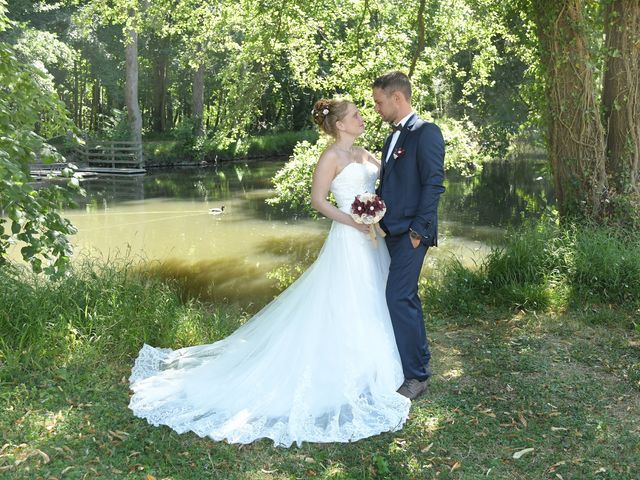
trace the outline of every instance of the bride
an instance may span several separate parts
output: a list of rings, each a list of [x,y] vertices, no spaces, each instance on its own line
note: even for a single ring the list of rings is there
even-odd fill
[[[199,436],[236,443],[249,443],[260,438],[271,438],[277,446],[289,447],[293,442],[348,442],[401,428],[407,417],[411,401],[396,392],[404,378],[384,294],[390,256],[383,241],[375,248],[368,235],[368,227],[355,223],[348,212],[355,196],[365,192],[373,192],[379,169],[376,159],[364,149],[353,145],[354,140],[364,132],[364,124],[356,105],[344,100],[319,100],[314,107],[313,116],[320,129],[335,140],[320,157],[313,178],[311,205],[333,221],[328,237],[315,262],[286,290],[230,336],[218,342],[176,350],[155,348],[145,344],[135,362],[130,379],[132,394],[129,406],[135,415],[154,425],[166,425],[179,433],[193,431]],[[333,206],[326,198],[331,190],[339,207]]]

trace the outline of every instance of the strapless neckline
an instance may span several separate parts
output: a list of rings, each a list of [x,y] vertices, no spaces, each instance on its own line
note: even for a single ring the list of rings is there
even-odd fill
[[[344,171],[348,169],[351,165],[358,165],[365,166],[367,165],[363,162],[361,162],[353,161],[348,164],[340,170],[341,171],[337,174],[336,175],[333,180],[335,180],[340,176],[342,175]]]

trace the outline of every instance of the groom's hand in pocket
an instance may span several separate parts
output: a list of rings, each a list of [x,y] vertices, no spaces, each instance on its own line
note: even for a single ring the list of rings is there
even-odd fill
[[[410,229],[409,234],[409,238],[414,249],[418,247],[420,245],[422,238],[419,234]]]

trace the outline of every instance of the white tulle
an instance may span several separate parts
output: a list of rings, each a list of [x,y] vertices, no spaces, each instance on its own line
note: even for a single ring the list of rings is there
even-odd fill
[[[368,236],[351,227],[334,222],[317,260],[296,282],[229,337],[212,344],[173,350],[144,346],[135,362],[130,379],[133,394],[129,406],[135,415],[154,425],[167,425],[179,433],[192,431],[200,436],[237,443],[249,443],[260,438],[271,438],[279,447],[304,442],[347,442],[402,428],[411,403],[396,391],[404,380],[384,294],[389,258],[384,241],[374,247]],[[347,211],[356,194],[372,191],[377,174],[375,166],[354,163],[347,166],[333,181],[331,189],[341,209]]]

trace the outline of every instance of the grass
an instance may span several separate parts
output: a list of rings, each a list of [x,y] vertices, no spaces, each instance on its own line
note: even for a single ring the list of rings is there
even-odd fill
[[[422,282],[422,294],[434,311],[447,315],[465,314],[469,315],[480,314],[489,306],[508,309],[544,311],[569,309],[579,311],[584,308],[607,306],[614,306],[635,314],[640,313],[640,232],[630,232],[621,229],[591,226],[561,228],[551,222],[542,221],[534,225],[527,225],[509,234],[503,244],[493,249],[477,268],[467,268],[455,259],[443,262],[435,274],[427,276]]]
[[[405,429],[350,444],[304,444],[302,448],[277,449],[267,440],[244,446],[217,443],[189,434],[178,435],[165,427],[156,428],[132,416],[127,407],[129,391],[126,381],[132,359],[81,350],[63,365],[32,369],[3,382],[0,402],[0,429],[3,433],[0,469],[7,479],[56,478],[286,479],[303,478],[344,479],[502,478],[507,479],[572,478],[630,479],[640,471],[640,369],[637,336],[627,329],[585,325],[581,319],[570,316],[520,314],[475,322],[440,322],[430,331],[435,374],[429,395],[415,402]],[[514,453],[533,447],[532,451],[515,460]]]
[[[173,136],[163,139],[145,140],[144,144],[146,163],[150,165],[161,166],[203,161],[213,162],[218,160],[225,161],[233,159],[250,158],[278,157],[291,155],[296,144],[304,140],[315,141],[319,134],[313,130],[305,130],[293,132],[281,132],[262,135],[249,136],[239,139],[212,137],[196,141],[189,130],[180,129]]]
[[[435,373],[429,395],[415,402],[404,430],[348,444],[306,444],[301,448],[277,449],[267,439],[247,446],[230,445],[150,426],[128,411],[128,374],[142,342],[175,348],[220,340],[241,325],[248,316],[240,307],[193,300],[179,283],[122,261],[79,263],[68,277],[55,283],[9,268],[0,269],[0,472],[9,479],[53,478],[228,479],[421,479],[425,478],[578,479],[632,479],[640,473],[640,243],[636,235],[613,229],[587,228],[562,229],[543,223],[513,233],[475,269],[469,269],[454,260],[441,265],[437,273],[428,272],[421,285],[426,306]],[[283,287],[291,280],[283,277]]]

